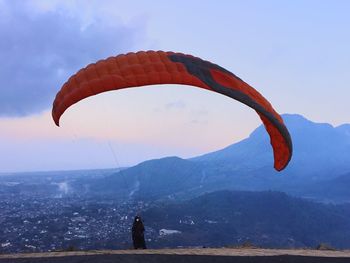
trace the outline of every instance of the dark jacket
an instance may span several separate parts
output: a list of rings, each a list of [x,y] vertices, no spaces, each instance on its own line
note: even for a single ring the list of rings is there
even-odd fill
[[[142,249],[146,249],[145,241],[144,236],[144,230],[145,232],[144,226],[142,222],[141,217],[137,216],[136,215],[132,228],[132,234],[133,244],[135,249],[141,248]]]

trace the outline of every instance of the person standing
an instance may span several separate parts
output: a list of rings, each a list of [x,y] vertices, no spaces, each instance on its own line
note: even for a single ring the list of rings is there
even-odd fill
[[[132,228],[132,237],[133,241],[134,249],[146,249],[144,234],[145,229],[140,216],[136,216],[134,219],[134,220]]]

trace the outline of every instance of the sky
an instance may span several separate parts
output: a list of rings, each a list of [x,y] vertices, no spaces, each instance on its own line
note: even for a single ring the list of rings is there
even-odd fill
[[[169,156],[192,157],[222,148],[245,138],[262,123],[257,114],[246,106],[222,95],[188,86],[170,85],[160,85],[105,93],[85,99],[67,110],[61,119],[61,127],[56,127],[51,117],[51,107],[56,94],[69,77],[87,64],[118,54],[143,50],[156,50],[173,51],[191,54],[218,64],[231,71],[258,90],[264,97],[268,99],[279,113],[296,113],[316,122],[326,122],[335,126],[350,122],[350,80],[350,2],[345,0],[272,1],[232,0],[211,1],[207,0],[131,1],[38,1],[0,0],[0,129],[0,173],[34,171],[109,168],[134,165],[145,160]]]

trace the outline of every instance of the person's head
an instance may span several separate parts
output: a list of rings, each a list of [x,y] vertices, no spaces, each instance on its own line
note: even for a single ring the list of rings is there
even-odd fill
[[[135,216],[134,222],[137,223],[142,222],[141,219],[141,217],[137,215],[138,216]]]

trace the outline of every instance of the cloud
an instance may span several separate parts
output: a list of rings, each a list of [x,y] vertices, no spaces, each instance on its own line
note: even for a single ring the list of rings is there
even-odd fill
[[[61,8],[44,10],[34,10],[35,6],[22,1],[0,1],[0,84],[0,117],[23,116],[40,112],[50,107],[56,93],[68,77],[87,64],[106,57],[131,50],[140,34],[143,34],[143,28],[123,24],[118,18],[107,20],[97,16],[87,23],[86,17],[81,20],[77,13],[75,16]]]

